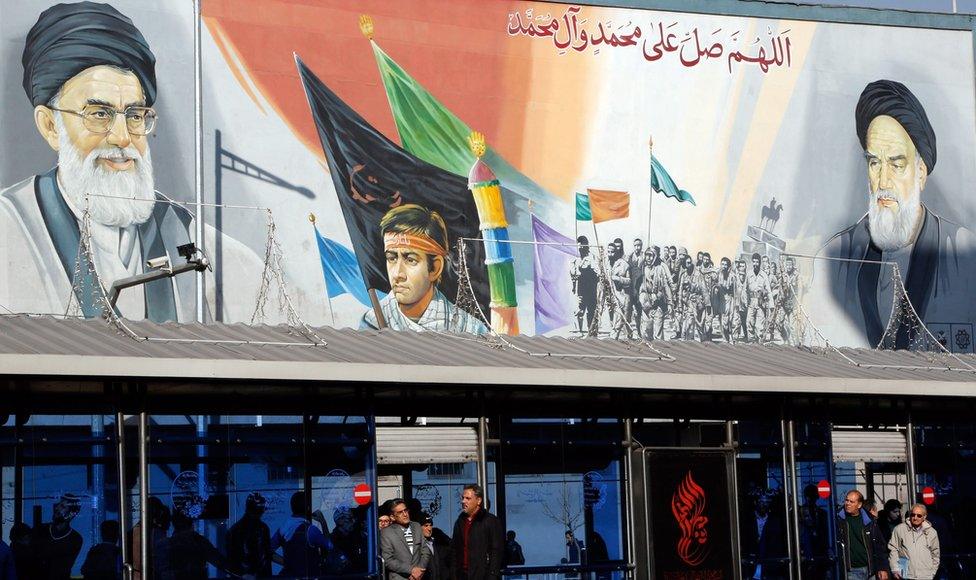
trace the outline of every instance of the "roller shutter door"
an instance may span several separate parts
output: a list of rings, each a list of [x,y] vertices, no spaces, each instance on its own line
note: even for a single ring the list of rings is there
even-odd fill
[[[906,444],[906,439],[903,431],[892,431],[834,430],[832,434],[833,452],[834,462],[903,463],[907,461]]]
[[[464,426],[440,427],[390,427],[378,426],[376,434],[378,463],[386,465],[401,464],[463,463],[477,460],[477,434],[474,427]]]

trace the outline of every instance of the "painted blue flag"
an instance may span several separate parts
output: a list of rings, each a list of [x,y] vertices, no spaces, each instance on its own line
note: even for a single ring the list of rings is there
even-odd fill
[[[352,294],[359,302],[369,307],[371,303],[355,253],[341,244],[322,235],[315,225],[315,230],[322,267],[329,299],[347,293]]]

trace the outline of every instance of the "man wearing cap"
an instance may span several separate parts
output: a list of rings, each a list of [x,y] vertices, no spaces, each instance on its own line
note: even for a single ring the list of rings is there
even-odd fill
[[[231,565],[243,574],[258,577],[268,577],[272,575],[272,556],[270,527],[261,520],[266,510],[266,499],[258,491],[247,495],[244,514],[229,530],[227,543],[228,547],[228,559]]]
[[[450,540],[442,530],[434,527],[433,518],[426,513],[422,513],[420,519],[425,544],[431,555],[424,576],[424,580],[448,580],[452,570]]]
[[[827,283],[835,305],[843,308],[847,317],[839,322],[830,313],[823,315],[826,334],[836,336],[852,346],[878,344],[887,328],[897,287],[890,262],[896,264],[912,307],[923,322],[973,322],[970,278],[973,270],[974,240],[972,232],[935,214],[922,202],[921,195],[936,165],[937,153],[935,132],[919,100],[904,84],[888,80],[880,80],[866,85],[855,107],[856,132],[866,158],[868,210],[856,223],[831,237],[820,251],[820,256],[836,260],[816,260],[815,279],[819,284]],[[907,348],[914,337],[906,320],[888,335],[896,347]]]
[[[379,223],[384,240],[386,264],[391,291],[379,304],[387,326],[394,330],[426,331],[483,334],[488,330],[481,321],[454,305],[437,287],[446,266],[448,238],[445,222],[437,212],[415,204],[406,204],[388,211]],[[375,311],[370,309],[363,316],[360,328],[379,329]]]
[[[31,544],[31,552],[34,558],[35,570],[31,578],[46,579],[67,579],[71,577],[72,570],[83,545],[83,539],[80,533],[71,527],[71,522],[81,511],[81,500],[76,494],[66,493],[53,505],[51,522],[35,528]]]
[[[56,5],[44,11],[27,35],[22,60],[24,70],[23,87],[33,107],[34,123],[40,135],[57,154],[56,167],[0,192],[0,293],[0,304],[10,311],[65,314],[75,304],[86,317],[99,316],[101,308],[92,297],[93,280],[88,277],[88,256],[79,255],[80,237],[88,229],[94,270],[105,289],[116,280],[142,274],[146,260],[168,255],[173,266],[182,262],[176,248],[191,241],[192,215],[155,190],[149,136],[157,126],[155,58],[145,38],[129,18],[107,4],[83,2]],[[156,322],[194,320],[195,276],[187,274],[123,290],[116,307],[125,318],[150,318]],[[223,237],[222,262],[247,267],[248,275],[239,280],[225,270],[224,284],[240,297],[258,289],[254,279],[262,267],[255,254],[231,238]],[[240,318],[254,310],[254,302],[229,305],[224,317]],[[205,247],[212,245],[216,232],[205,227]],[[207,284],[212,299],[213,284]]]
[[[577,239],[579,257],[572,261],[570,274],[574,293],[577,298],[577,306],[576,315],[578,331],[580,335],[588,334],[596,311],[597,299],[597,288],[599,283],[598,268],[598,257],[590,252],[590,247],[588,237],[580,235]]]
[[[647,340],[664,340],[664,320],[665,316],[673,306],[673,298],[670,281],[670,272],[666,265],[659,259],[659,247],[651,244],[644,253],[643,271],[640,286],[638,290],[639,306],[643,313],[643,326],[641,336]]]

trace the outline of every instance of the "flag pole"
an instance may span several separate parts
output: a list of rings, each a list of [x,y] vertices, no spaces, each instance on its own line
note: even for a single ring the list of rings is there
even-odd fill
[[[334,310],[328,285],[327,277],[323,275],[323,280],[325,286],[330,315],[333,327],[336,327],[336,323],[335,319]],[[319,234],[316,224],[316,217],[314,213],[309,213],[308,219],[313,226],[313,229],[317,238],[316,241],[318,245]],[[322,257],[320,254],[320,260]]]
[[[606,283],[606,279],[610,274],[607,268],[609,257],[605,253],[599,240],[595,219],[594,221],[591,214],[591,223],[593,228],[594,240],[597,250],[597,254],[600,258],[599,262],[601,275],[597,295],[600,300],[594,317],[597,321],[597,330],[595,336],[599,337],[599,328],[602,316],[603,306],[606,302],[607,296],[601,296],[601,292],[605,291]],[[612,315],[608,310],[608,316],[611,316],[611,328],[612,326]]]
[[[650,192],[649,193],[648,217],[647,230],[647,236],[646,247],[651,247],[651,226],[652,206],[654,195],[653,181],[654,177],[653,172],[654,172],[653,161],[653,140],[652,136],[649,136],[649,153],[650,171],[651,171],[649,183]]]
[[[575,239],[578,240],[579,236],[579,217],[577,211],[577,201],[578,193],[574,192],[572,198],[573,198],[572,209],[574,217]]]
[[[383,314],[381,305],[375,289],[371,287],[363,271],[364,281],[373,311],[377,321],[377,325],[378,329],[386,329],[388,325]],[[372,44],[374,33],[374,26],[372,18],[368,15],[362,14],[359,19],[359,25],[362,33]]]
[[[372,307],[377,320],[378,329],[383,329],[387,327],[387,323],[383,314],[381,306],[375,290],[373,287],[369,287],[367,291],[369,296]]]

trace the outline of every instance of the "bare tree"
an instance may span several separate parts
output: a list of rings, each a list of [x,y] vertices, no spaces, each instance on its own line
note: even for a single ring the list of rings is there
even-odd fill
[[[581,547],[576,537],[576,532],[583,522],[584,516],[584,511],[582,498],[571,493],[569,481],[563,479],[559,491],[555,496],[553,501],[543,501],[542,506],[545,515],[562,526],[564,530],[572,532],[574,541],[577,545],[578,552]]]

